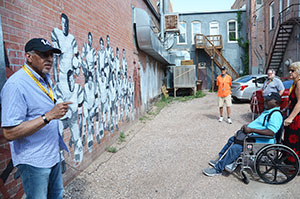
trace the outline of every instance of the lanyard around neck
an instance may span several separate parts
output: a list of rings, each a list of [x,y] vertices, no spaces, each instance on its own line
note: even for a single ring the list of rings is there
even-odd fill
[[[226,80],[226,73],[222,78],[222,74],[221,76],[222,82],[224,84]]]
[[[295,83],[294,81],[293,83],[289,90],[289,95],[290,95],[293,89],[296,85],[297,83],[300,79],[299,77],[298,81],[297,79]]]
[[[47,91],[44,87],[37,79],[27,67],[25,67],[25,65],[22,67],[24,70],[35,82],[46,95],[47,93],[47,97],[48,95],[52,101],[55,102],[52,89],[49,84],[50,83],[47,83],[48,87],[48,88],[50,92]]]

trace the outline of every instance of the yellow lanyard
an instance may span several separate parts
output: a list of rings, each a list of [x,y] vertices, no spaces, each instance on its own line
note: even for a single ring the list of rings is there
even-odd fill
[[[265,88],[267,88],[268,84],[269,84],[273,81],[270,79],[269,79],[266,84]]]
[[[48,88],[50,92],[50,93],[46,90],[32,73],[26,66],[25,68],[25,65],[22,67],[25,71],[35,82],[41,89],[41,90],[49,96],[54,103],[55,103],[55,102],[52,89],[49,84],[50,83],[46,83],[48,84]]]
[[[294,82],[289,90],[289,95],[290,95],[293,89],[296,85],[299,80],[300,80],[300,77],[296,82],[296,83]]]

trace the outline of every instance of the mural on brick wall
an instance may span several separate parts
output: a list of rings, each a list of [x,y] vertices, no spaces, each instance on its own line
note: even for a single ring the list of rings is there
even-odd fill
[[[61,14],[60,18],[61,26],[52,28],[51,36],[52,44],[61,50],[62,54],[54,56],[53,65],[53,72],[54,88],[57,102],[68,101],[72,101],[69,111],[66,114],[59,122],[60,133],[68,142],[74,167],[79,166],[84,159],[84,151],[92,152],[96,145],[101,144],[104,134],[108,136],[119,130],[120,125],[135,119],[135,104],[138,108],[142,105],[148,105],[148,100],[159,94],[159,81],[161,77],[158,76],[157,62],[150,62],[147,56],[145,68],[140,61],[137,67],[135,66],[136,62],[132,59],[134,66],[128,69],[128,64],[126,58],[126,50],[110,45],[110,39],[109,35],[105,35],[99,38],[93,38],[93,33],[89,32],[86,37],[86,41],[83,46],[78,46],[76,39],[69,31],[69,21],[67,15]],[[10,154],[8,143],[0,137],[0,151],[2,163],[2,172],[0,178],[0,197],[9,198],[12,194],[16,198],[21,198],[24,192],[23,191],[20,178],[16,181],[19,176],[15,173]],[[6,62],[7,78],[16,71],[14,67],[20,64],[10,64]],[[64,153],[61,151],[62,163],[62,169],[65,173],[65,166]],[[17,50],[12,47],[7,47],[8,51],[14,52]],[[23,55],[18,53],[16,55],[21,60]],[[9,61],[7,56],[5,60]],[[14,189],[10,188],[14,185]]]
[[[57,102],[66,101],[71,101],[74,103],[70,105],[70,108],[66,115],[60,120],[60,131],[63,137],[63,130],[69,128],[72,135],[68,145],[74,146],[74,162],[78,163],[82,161],[83,154],[83,150],[81,136],[81,131],[80,131],[83,118],[82,119],[83,90],[80,85],[75,83],[74,77],[75,73],[78,76],[80,72],[80,68],[82,61],[78,51],[77,43],[73,35],[69,33],[69,23],[68,18],[65,14],[61,14],[61,23],[62,29],[54,28],[51,34],[51,38],[53,45],[61,50],[62,54],[58,56],[54,56],[53,67],[53,76],[55,84],[55,92],[57,96]],[[62,153],[62,159],[64,159]]]
[[[69,147],[74,149],[73,159],[75,167],[82,162],[84,152],[83,147],[87,146],[89,152],[92,152],[94,144],[100,144],[101,140],[104,136],[104,131],[108,131],[111,134],[119,130],[119,126],[121,122],[129,122],[130,118],[134,121],[134,84],[131,76],[127,75],[127,63],[125,53],[125,49],[122,50],[122,59],[119,58],[120,54],[118,46],[115,51],[110,45],[110,38],[108,34],[106,37],[106,47],[101,36],[99,40],[99,50],[97,51],[93,46],[93,36],[90,31],[87,36],[87,41],[83,46],[80,53],[75,37],[69,33],[69,21],[67,15],[61,13],[61,29],[55,27],[51,34],[51,39],[54,46],[61,49],[62,53],[54,57],[53,76],[55,87],[55,91],[58,102],[65,101],[72,101],[70,108],[66,115],[60,121],[60,131],[63,137],[66,129],[70,129],[71,135],[69,142]],[[81,74],[84,78],[84,86],[74,82]],[[64,161],[64,155],[62,151],[62,158]]]

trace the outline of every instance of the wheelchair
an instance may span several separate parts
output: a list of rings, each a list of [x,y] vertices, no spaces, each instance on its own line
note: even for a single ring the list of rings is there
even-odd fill
[[[247,185],[250,181],[250,174],[255,180],[255,178],[259,181],[260,179],[269,184],[283,184],[287,183],[292,180],[298,175],[299,169],[299,159],[296,153],[290,148],[282,144],[282,140],[283,124],[280,130],[276,133],[275,140],[276,140],[275,144],[255,143],[255,138],[270,139],[274,139],[274,136],[256,135],[250,134],[245,138],[243,147],[243,151],[238,159],[233,163],[237,166],[232,170],[228,171],[225,167],[225,170],[231,173],[240,168],[239,172],[243,182]]]

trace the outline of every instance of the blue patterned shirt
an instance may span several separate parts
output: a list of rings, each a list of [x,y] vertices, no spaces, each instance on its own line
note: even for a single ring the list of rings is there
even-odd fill
[[[55,105],[48,95],[46,95],[30,76],[22,68],[13,74],[6,82],[1,92],[2,106],[2,121],[1,123],[2,127],[11,127],[16,126],[26,121],[32,120],[39,117],[52,109]],[[45,126],[31,135],[26,137],[14,140],[10,142],[11,154],[14,166],[21,164],[26,164],[37,167],[44,168],[50,168],[60,161],[60,157],[59,153],[60,147],[68,150],[59,133],[59,129],[58,120],[53,120]],[[47,82],[27,65],[25,65],[49,93]],[[45,76],[52,88],[52,82],[49,75]]]

